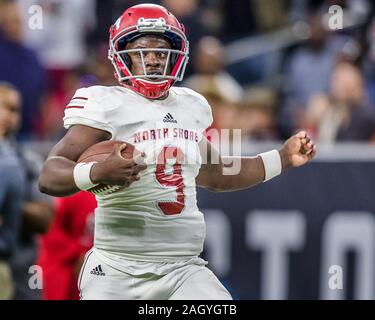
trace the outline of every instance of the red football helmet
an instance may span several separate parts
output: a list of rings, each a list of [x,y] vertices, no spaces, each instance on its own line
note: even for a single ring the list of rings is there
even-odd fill
[[[109,52],[109,58],[115,69],[115,75],[121,85],[131,89],[145,97],[151,99],[157,99],[164,95],[175,82],[182,80],[188,60],[189,48],[189,44],[185,34],[184,26],[180,23],[175,16],[162,6],[151,4],[141,4],[129,8],[122,14],[115,24],[110,27]],[[159,49],[151,48],[126,50],[125,48],[128,43],[143,35],[156,34],[161,35],[167,38],[173,49]],[[167,60],[163,75],[148,74],[145,66],[143,54],[146,51],[164,51],[167,55]],[[133,52],[138,52],[141,58],[144,73],[140,75],[133,75],[130,70],[131,68],[131,61],[128,54]],[[170,65],[170,74],[166,73]],[[159,79],[154,81],[148,79]]]

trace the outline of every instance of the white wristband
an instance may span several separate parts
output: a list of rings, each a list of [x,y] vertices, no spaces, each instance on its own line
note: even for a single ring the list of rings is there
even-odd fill
[[[262,158],[265,170],[265,177],[264,182],[267,181],[280,174],[282,170],[282,165],[280,155],[278,151],[276,150],[272,150],[258,155]]]
[[[77,187],[81,190],[87,190],[92,188],[98,185],[99,184],[94,184],[91,180],[90,176],[90,172],[92,167],[96,162],[91,162],[87,163],[78,163],[74,168],[73,174],[74,176],[74,180]]]

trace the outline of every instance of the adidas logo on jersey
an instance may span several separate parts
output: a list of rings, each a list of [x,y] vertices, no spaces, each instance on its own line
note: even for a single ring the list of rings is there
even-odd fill
[[[105,274],[102,270],[101,265],[99,265],[93,269],[92,270],[90,273],[91,274],[101,276],[105,276]]]
[[[164,116],[163,122],[167,123],[167,122],[171,123],[175,123],[176,124],[177,122],[169,112],[165,117]]]

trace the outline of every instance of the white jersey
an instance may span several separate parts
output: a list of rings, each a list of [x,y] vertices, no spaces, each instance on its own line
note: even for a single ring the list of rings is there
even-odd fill
[[[133,260],[152,261],[173,261],[183,260],[199,255],[202,250],[205,233],[205,225],[203,215],[197,208],[195,179],[201,166],[201,158],[198,145],[204,131],[212,122],[211,108],[203,97],[190,89],[175,87],[170,89],[168,97],[164,100],[149,100],[128,89],[118,86],[110,87],[95,86],[88,88],[79,89],[65,110],[64,125],[67,129],[76,124],[85,125],[110,132],[113,140],[121,140],[135,145],[137,149],[146,153],[147,169],[141,172],[141,179],[122,189],[109,195],[97,195],[98,207],[95,213],[95,240],[94,245],[103,255],[114,258],[122,257]],[[157,162],[161,159],[167,159],[163,163]]]

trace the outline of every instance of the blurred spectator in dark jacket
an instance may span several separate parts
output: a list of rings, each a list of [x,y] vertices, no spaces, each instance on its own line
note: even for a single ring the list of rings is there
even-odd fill
[[[15,0],[0,0],[0,81],[6,81],[14,85],[21,93],[23,103],[22,112],[22,125],[19,133],[19,137],[28,140],[37,129],[40,116],[39,111],[39,105],[44,87],[44,72],[34,52],[23,45],[23,30],[21,13]]]
[[[225,37],[229,40],[234,40],[242,37],[251,35],[256,32],[256,19],[254,11],[252,9],[252,0],[237,1],[227,0],[222,0],[222,5],[224,17],[224,33]]]
[[[43,274],[43,300],[74,300],[79,299],[79,292],[77,284],[79,272],[82,265],[85,253],[93,246],[94,226],[94,211],[97,205],[95,198],[91,193],[85,192],[81,192],[68,197],[55,199],[55,217],[49,232],[42,238],[38,261],[38,265],[42,266]]]
[[[19,107],[21,100],[20,95],[15,91],[6,91],[0,86],[0,170],[1,174],[0,185],[0,299],[9,299],[13,298],[15,290],[10,265],[10,259],[15,250],[17,238],[19,233],[19,227],[21,220],[21,210],[24,197],[25,181],[25,174],[22,163],[19,159],[15,151],[12,147],[7,137],[9,131],[11,126],[16,123],[15,118],[19,116]]]
[[[21,228],[17,238],[14,252],[10,259],[15,287],[14,299],[38,299],[38,291],[30,289],[29,284],[30,277],[29,268],[36,263],[36,235],[41,234],[47,231],[52,215],[51,198],[40,193],[38,189],[37,182],[43,160],[39,155],[26,148],[23,147],[16,142],[15,137],[20,125],[21,105],[21,100],[18,92],[15,88],[8,84],[0,83],[0,99],[3,111],[0,115],[0,129],[3,133],[3,142],[7,144],[9,151],[13,153],[22,167],[25,173],[24,192],[23,198],[19,201],[22,215],[20,224]]]
[[[304,113],[308,102],[311,96],[318,93],[327,93],[329,88],[329,79],[338,57],[348,40],[348,38],[329,32],[320,14],[314,14],[309,19],[309,30],[310,36],[307,43],[297,50],[290,58],[288,70],[286,74],[284,83],[286,92],[285,102],[281,114],[281,119],[282,125],[287,132],[293,132],[299,125],[300,120],[304,117]]]
[[[317,142],[326,143],[331,143],[337,141],[375,141],[375,111],[369,104],[366,94],[364,80],[360,70],[355,65],[345,62],[340,62],[335,68],[330,80],[330,91],[328,95],[321,95],[313,96],[309,103],[304,124],[315,137]]]

